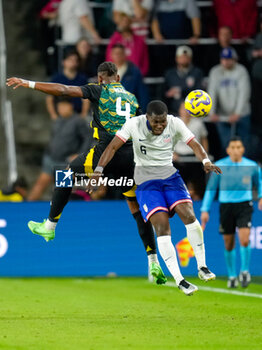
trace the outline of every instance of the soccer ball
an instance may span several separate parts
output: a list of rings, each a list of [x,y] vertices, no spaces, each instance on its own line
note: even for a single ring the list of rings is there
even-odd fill
[[[206,92],[202,90],[195,90],[190,92],[187,96],[185,100],[185,108],[190,115],[194,117],[203,117],[207,116],[211,109],[212,105],[212,100],[209,94]]]

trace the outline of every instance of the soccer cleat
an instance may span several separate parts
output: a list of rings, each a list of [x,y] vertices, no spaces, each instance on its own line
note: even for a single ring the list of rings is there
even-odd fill
[[[47,242],[54,239],[55,237],[55,230],[46,230],[45,225],[46,220],[45,220],[41,223],[36,222],[32,221],[29,221],[28,224],[29,229],[31,230],[33,234],[39,235],[43,237],[46,241]]]
[[[150,273],[154,278],[155,282],[158,284],[165,284],[167,281],[167,279],[164,274],[160,265],[154,262],[152,262],[149,267],[150,269]]]
[[[198,272],[198,277],[202,280],[206,282],[211,280],[215,280],[216,279],[216,275],[210,271],[207,267],[201,267]]]
[[[198,290],[197,286],[194,285],[188,282],[184,279],[179,283],[178,287],[185,295],[190,296],[194,294]]]
[[[238,281],[236,277],[230,277],[227,282],[227,287],[230,288],[237,288],[238,286]]]
[[[243,288],[247,288],[248,286],[251,281],[251,277],[249,272],[248,271],[244,271],[240,273],[239,278],[239,282],[240,280],[241,285]]]

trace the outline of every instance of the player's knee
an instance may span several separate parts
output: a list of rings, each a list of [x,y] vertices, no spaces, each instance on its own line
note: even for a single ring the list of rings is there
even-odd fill
[[[193,212],[189,212],[185,213],[185,223],[186,225],[194,223],[196,220],[196,218]]]
[[[170,230],[169,225],[163,224],[165,223],[156,223],[158,224],[154,224],[154,226],[156,233],[157,237],[168,235],[172,234],[170,232]]]

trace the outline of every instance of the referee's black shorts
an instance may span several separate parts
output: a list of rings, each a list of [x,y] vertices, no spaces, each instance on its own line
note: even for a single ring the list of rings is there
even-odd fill
[[[121,186],[122,193],[129,199],[135,198],[135,189],[133,177],[134,173],[134,165],[133,148],[131,143],[129,143],[124,145],[116,152],[114,157],[109,163],[106,167],[104,171],[104,177],[112,178],[116,180],[120,178],[132,179],[132,185],[125,185]],[[102,154],[106,148],[109,142],[100,141],[96,146],[92,148],[89,152],[81,154],[74,160],[69,165],[72,171],[74,171],[75,176],[79,178],[84,176],[88,177],[91,176],[95,169]]]
[[[220,223],[219,232],[222,234],[234,234],[236,230],[236,227],[241,228],[251,228],[251,221],[253,210],[253,201],[244,201],[246,202],[234,203],[220,203]]]

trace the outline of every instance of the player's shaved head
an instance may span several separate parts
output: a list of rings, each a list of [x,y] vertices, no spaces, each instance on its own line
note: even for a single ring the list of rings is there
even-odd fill
[[[147,111],[146,112],[148,116],[150,116],[157,115],[155,116],[165,115],[168,113],[168,109],[166,105],[166,104],[159,100],[154,100],[150,102],[147,107]]]
[[[108,84],[115,82],[119,82],[120,78],[118,74],[117,73],[117,66],[112,62],[103,62],[103,63],[99,65],[97,71],[98,81],[99,83]]]
[[[98,67],[97,71],[98,75],[105,75],[109,77],[116,76],[117,74],[117,66],[112,62],[102,62]]]

